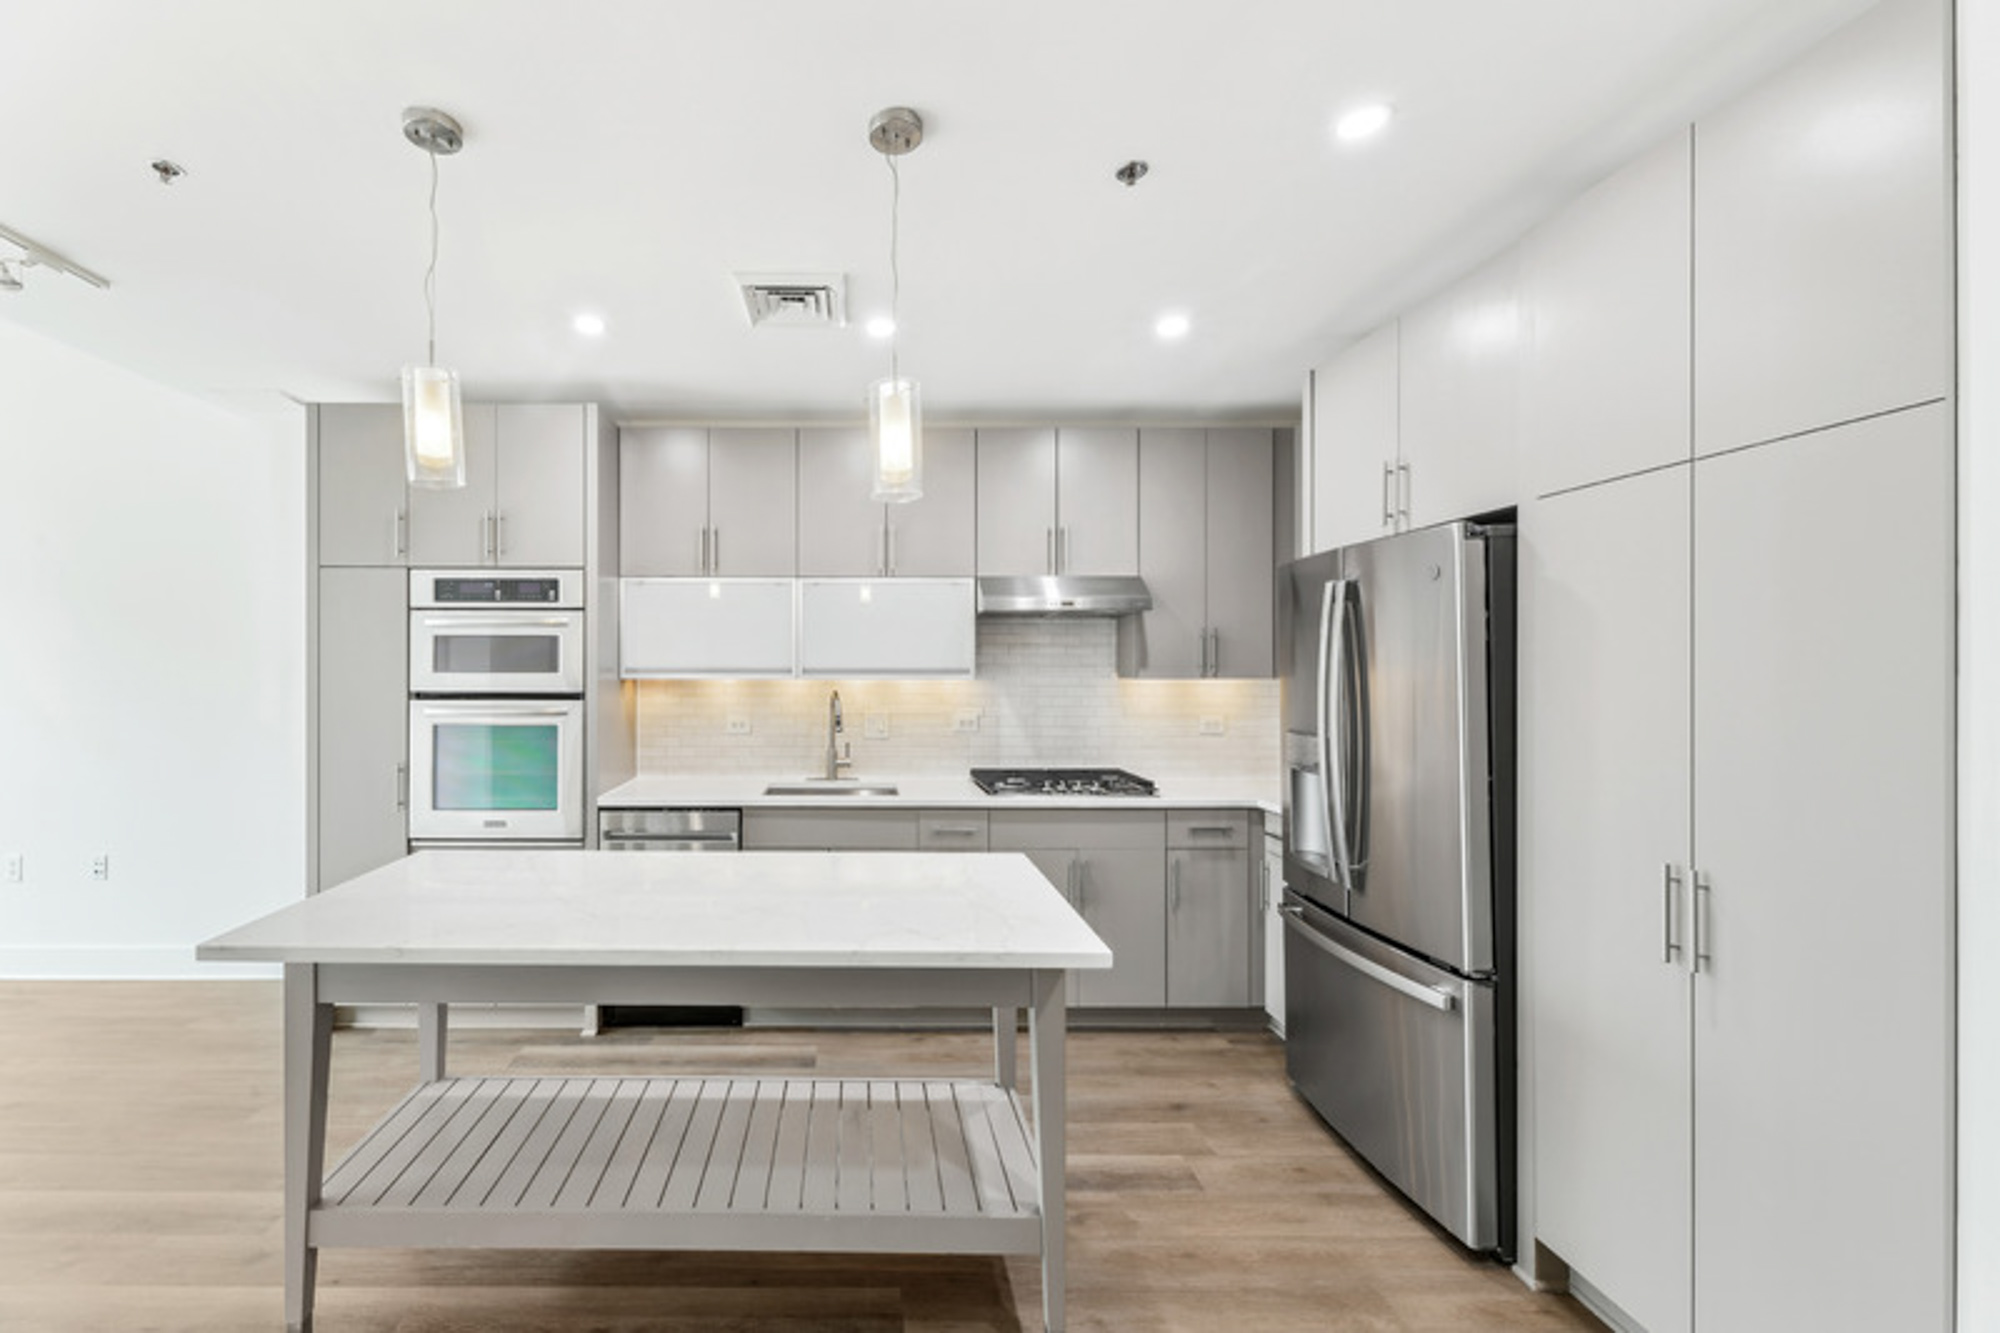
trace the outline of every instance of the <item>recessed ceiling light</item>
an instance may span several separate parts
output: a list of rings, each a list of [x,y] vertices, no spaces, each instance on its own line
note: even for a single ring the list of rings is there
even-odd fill
[[[1156,336],[1163,340],[1176,340],[1186,336],[1191,330],[1191,320],[1187,314],[1180,312],[1170,312],[1161,316],[1155,321],[1154,330]]]
[[[1386,128],[1393,116],[1393,109],[1385,103],[1370,103],[1355,107],[1345,112],[1336,119],[1333,130],[1336,138],[1345,143],[1355,143],[1371,138]]]
[[[893,335],[896,330],[895,320],[887,316],[878,315],[869,319],[865,326],[866,331],[871,337],[880,338],[887,338]]]
[[[592,313],[584,313],[576,315],[573,321],[573,327],[578,334],[588,337],[600,337],[606,332],[606,323],[602,316]]]

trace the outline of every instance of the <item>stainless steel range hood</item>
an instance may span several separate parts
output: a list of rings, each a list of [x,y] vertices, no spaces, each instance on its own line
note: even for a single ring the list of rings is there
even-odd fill
[[[1137,576],[1104,576],[1062,575],[1058,576],[981,576],[977,585],[977,611],[979,615],[1045,618],[1062,618],[1083,616],[1116,617],[1151,610],[1154,601],[1144,582]]]

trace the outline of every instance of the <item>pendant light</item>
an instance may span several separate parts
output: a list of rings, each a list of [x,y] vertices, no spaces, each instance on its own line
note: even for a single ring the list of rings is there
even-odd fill
[[[430,162],[430,253],[424,283],[427,318],[427,363],[402,367],[402,389],[408,482],[412,486],[437,489],[461,488],[466,484],[460,385],[456,372],[435,364],[435,290],[438,249],[437,158],[457,153],[463,144],[462,128],[454,118],[433,108],[407,108],[403,114],[403,132],[407,140],[426,152]]]
[[[869,142],[884,158],[892,178],[890,261],[892,287],[889,377],[871,384],[868,394],[869,432],[875,455],[874,500],[897,503],[918,500],[922,494],[922,435],[919,385],[901,376],[898,358],[900,278],[899,267],[899,233],[900,179],[896,159],[916,148],[922,141],[923,125],[919,114],[907,107],[892,107],[879,112],[869,123]]]

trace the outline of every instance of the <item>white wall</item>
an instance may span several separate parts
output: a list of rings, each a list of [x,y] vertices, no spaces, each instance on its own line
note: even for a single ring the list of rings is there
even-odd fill
[[[195,964],[192,949],[203,938],[300,896],[305,883],[304,411],[279,401],[227,409],[167,388],[0,321],[0,693],[0,976],[240,976],[242,971]],[[94,882],[87,868],[95,855],[109,855],[110,878]],[[4,882],[6,856],[22,857],[23,881]]]
[[[2000,935],[2000,386],[1991,369],[2000,362],[2000,81],[2000,10],[1989,0],[1957,0],[1959,323],[1959,495],[1960,609],[1958,942],[1959,946],[1959,1235],[1958,1239],[1959,1333],[2000,1333],[2000,1124]]]

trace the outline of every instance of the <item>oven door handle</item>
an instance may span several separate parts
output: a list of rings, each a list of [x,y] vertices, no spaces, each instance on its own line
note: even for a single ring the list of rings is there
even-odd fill
[[[572,715],[572,708],[566,704],[535,705],[470,701],[451,701],[421,704],[422,714],[427,717],[487,717],[505,720],[522,717],[564,717]]]
[[[426,629],[494,629],[565,628],[575,623],[572,616],[550,615],[467,615],[459,613],[424,617],[421,624]]]

